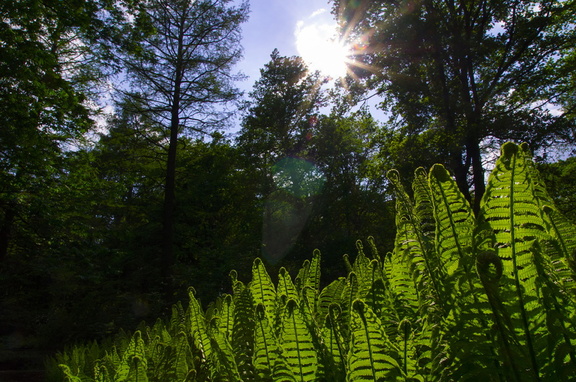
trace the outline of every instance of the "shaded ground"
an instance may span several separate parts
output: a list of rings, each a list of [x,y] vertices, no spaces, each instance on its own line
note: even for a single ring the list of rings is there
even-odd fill
[[[45,382],[44,369],[44,364],[45,354],[41,352],[34,350],[23,349],[23,350],[0,349],[0,382]]]

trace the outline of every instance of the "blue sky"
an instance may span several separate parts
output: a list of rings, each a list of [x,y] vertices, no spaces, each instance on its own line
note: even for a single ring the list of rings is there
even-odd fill
[[[250,78],[237,84],[243,90],[247,92],[251,90],[254,83],[261,76],[259,71],[270,59],[270,55],[276,47],[282,56],[289,56],[298,55],[295,42],[295,32],[299,22],[305,25],[316,23],[335,23],[330,12],[331,7],[326,0],[250,0],[250,16],[248,21],[242,25],[244,57],[236,68],[242,72]]]

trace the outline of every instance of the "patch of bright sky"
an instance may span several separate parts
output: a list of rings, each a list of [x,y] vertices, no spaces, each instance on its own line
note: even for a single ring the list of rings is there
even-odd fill
[[[332,18],[327,21],[323,20],[325,14],[331,14],[327,9],[319,9],[311,14],[307,19],[298,21],[295,30],[295,41],[297,50],[299,54],[307,63],[312,70],[318,70],[322,75],[327,76],[333,79],[337,79],[346,76],[346,63],[350,54],[350,48],[344,44],[340,43],[337,26]]]
[[[250,18],[242,27],[242,44],[244,48],[244,58],[237,64],[237,69],[244,73],[249,79],[237,84],[242,90],[250,91],[255,81],[259,79],[261,69],[269,62],[272,51],[277,48],[281,56],[291,56],[300,55],[297,48],[295,34],[298,28],[317,27],[321,25],[334,25],[335,21],[329,10],[331,5],[325,0],[250,0]]]
[[[329,38],[336,27],[336,22],[330,10],[332,5],[326,0],[250,0],[250,16],[248,21],[242,25],[242,43],[244,50],[243,58],[235,68],[247,76],[245,81],[238,82],[237,86],[247,94],[252,90],[254,84],[260,77],[260,70],[269,62],[272,51],[277,48],[281,56],[298,56],[304,54],[298,50],[297,35],[303,31],[311,32],[312,37],[317,33],[319,40]],[[369,108],[375,118],[383,120],[387,119],[382,111],[375,108],[379,98],[375,97],[369,101]]]

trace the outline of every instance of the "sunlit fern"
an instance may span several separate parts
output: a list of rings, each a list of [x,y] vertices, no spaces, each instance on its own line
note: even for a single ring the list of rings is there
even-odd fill
[[[321,256],[317,250],[294,277],[281,267],[275,285],[260,258],[253,261],[251,283],[241,283],[235,270],[230,273],[233,293],[222,295],[204,311],[194,292],[190,288],[188,308],[176,303],[169,320],[142,327],[130,334],[122,332],[109,341],[73,347],[57,355],[48,362],[48,375],[55,381],[159,381],[550,381],[554,382],[576,380],[576,320],[574,278],[576,242],[576,227],[559,214],[548,194],[532,161],[526,145],[507,143],[489,179],[477,218],[446,168],[436,164],[430,171],[416,170],[412,198],[403,188],[399,174],[393,170],[387,176],[396,189],[397,229],[394,252],[380,256],[369,238],[372,255],[367,255],[360,241],[356,258],[343,257],[348,273],[320,288]]]

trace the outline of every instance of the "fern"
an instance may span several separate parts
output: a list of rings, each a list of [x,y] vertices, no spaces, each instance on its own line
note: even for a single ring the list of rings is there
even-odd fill
[[[554,362],[555,352],[551,352],[548,344],[566,340],[556,333],[549,332],[546,324],[556,313],[550,309],[554,304],[547,303],[544,294],[546,290],[546,279],[550,277],[544,270],[552,269],[553,263],[550,253],[545,253],[537,249],[540,242],[546,242],[551,239],[546,230],[546,220],[537,197],[543,191],[537,193],[533,181],[533,169],[525,151],[525,147],[520,147],[508,142],[502,148],[502,153],[489,180],[486,194],[481,207],[481,218],[485,220],[494,232],[494,245],[502,262],[503,270],[500,291],[503,311],[494,314],[508,316],[510,329],[516,340],[519,354],[524,354],[529,363],[524,378],[540,379],[550,363]],[[564,343],[569,347],[573,345]]]
[[[360,300],[355,300],[352,306],[351,332],[350,347],[348,358],[348,381],[358,381],[362,380],[381,381],[393,380],[400,375],[400,367],[397,360],[393,358],[390,354],[398,354],[398,352],[388,340],[384,332],[380,321],[368,306]]]
[[[204,311],[191,288],[187,310],[179,303],[173,306],[171,316],[167,321],[159,320],[151,327],[142,326],[132,334],[122,331],[109,343],[73,347],[47,362],[51,376],[58,375],[59,381],[285,381],[377,381],[382,380],[425,381],[571,381],[576,373],[576,310],[575,275],[576,227],[559,214],[547,192],[525,146],[508,143],[502,147],[502,154],[489,180],[477,220],[446,168],[434,165],[429,173],[417,168],[412,188],[415,196],[412,201],[402,186],[398,172],[390,171],[388,177],[396,189],[397,233],[392,253],[380,257],[371,238],[372,258],[366,255],[362,242],[357,243],[358,254],[352,263],[348,255],[343,256],[348,277],[339,277],[320,290],[321,258],[319,250],[305,261],[294,280],[285,268],[280,268],[277,285],[273,284],[261,258],[252,263],[252,281],[248,284],[241,283],[235,270],[230,272],[233,294],[221,296]]]
[[[253,377],[255,373],[252,359],[254,352],[254,338],[255,334],[254,330],[255,326],[254,317],[254,301],[250,289],[245,287],[241,282],[237,281],[235,283],[234,302],[235,300],[234,320],[231,344],[234,350],[236,362],[240,375],[248,379]]]
[[[313,381],[317,379],[318,359],[317,353],[313,343],[312,336],[307,326],[302,313],[301,308],[295,300],[289,299],[283,309],[282,322],[283,325],[280,338],[280,342],[283,350],[282,355],[297,381]]]
[[[276,290],[269,275],[266,270],[262,261],[260,258],[256,258],[253,263],[252,270],[252,280],[249,286],[255,304],[261,303],[265,307],[266,315],[273,321],[276,304]]]
[[[122,360],[116,372],[115,377],[116,382],[148,382],[147,371],[147,360],[145,352],[145,345],[140,331],[136,331],[133,336],[127,348],[122,357]]]
[[[280,352],[279,344],[274,332],[270,327],[269,319],[266,316],[263,304],[257,304],[255,312],[254,352],[252,362],[254,366],[258,379],[264,381],[272,381],[274,368],[277,362],[279,362]]]

